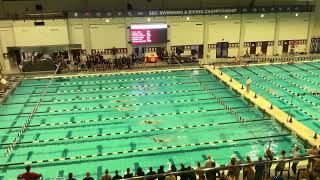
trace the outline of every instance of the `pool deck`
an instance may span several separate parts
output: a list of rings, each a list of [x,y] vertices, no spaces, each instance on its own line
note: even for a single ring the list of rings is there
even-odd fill
[[[289,116],[289,115],[280,109],[273,105],[273,108],[271,108],[271,103],[261,96],[257,94],[253,91],[247,92],[245,87],[246,86],[233,79],[229,76],[214,66],[205,65],[204,67],[208,70],[214,75],[224,82],[234,90],[241,94],[244,98],[255,104],[258,108],[264,111],[277,121],[288,129],[292,131],[293,134],[295,134],[306,141],[311,145],[314,145],[319,146],[320,144],[320,136],[318,133],[317,135],[317,139],[314,138],[315,134],[315,132],[305,126],[297,120],[293,118],[292,117],[292,122],[288,122]]]

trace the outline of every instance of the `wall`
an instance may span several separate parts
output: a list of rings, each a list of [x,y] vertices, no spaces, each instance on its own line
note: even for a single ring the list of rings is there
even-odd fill
[[[170,50],[171,46],[204,44],[204,57],[209,54],[212,60],[215,58],[215,50],[208,50],[208,44],[213,44],[223,40],[232,43],[240,43],[240,48],[229,48],[229,56],[245,55],[244,42],[275,41],[275,45],[280,40],[307,39],[315,35],[319,34],[319,7],[315,13],[299,13],[298,17],[293,13],[265,14],[264,18],[260,18],[260,14],[228,15],[228,18],[219,15],[211,16],[190,16],[188,21],[187,17],[151,17],[149,23],[146,17],[112,18],[107,23],[105,18],[54,20],[45,20],[46,26],[42,27],[35,27],[32,21],[0,21],[0,42],[2,47],[2,51],[6,54],[6,48],[10,46],[52,45],[53,44],[81,44],[82,48],[90,52],[91,49],[108,49],[114,46],[118,48],[128,48],[128,52],[132,53],[132,47],[128,42],[130,39],[130,34],[127,28],[132,24],[155,23],[166,23],[169,25],[167,49]],[[277,52],[282,52],[282,46],[274,45],[276,46],[269,46],[267,55],[271,55]],[[299,46],[299,51],[303,51],[307,48],[306,44]],[[257,52],[261,51],[258,47]]]
[[[18,46],[30,46],[51,45],[68,44],[69,42],[68,37],[68,33],[67,29],[66,22],[65,20],[44,20],[45,26],[34,26],[34,21],[14,21],[13,23],[13,27],[15,39],[15,45]]]

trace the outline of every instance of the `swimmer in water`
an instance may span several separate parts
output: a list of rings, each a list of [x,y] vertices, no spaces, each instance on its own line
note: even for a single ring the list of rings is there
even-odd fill
[[[268,91],[270,93],[273,95],[276,95],[277,94],[275,90],[271,88],[269,88]]]
[[[116,109],[119,111],[135,111],[136,109],[131,108],[117,107]]]
[[[144,120],[143,123],[146,124],[159,124],[160,122],[161,121],[153,120]]]
[[[114,100],[111,102],[115,103],[116,102],[120,103],[121,102],[128,102],[125,100]]]
[[[168,139],[152,138],[154,142],[163,143],[167,143],[171,141]]]

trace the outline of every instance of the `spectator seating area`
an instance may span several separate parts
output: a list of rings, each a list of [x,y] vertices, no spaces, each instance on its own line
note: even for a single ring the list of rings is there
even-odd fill
[[[129,167],[122,176],[117,169],[112,177],[108,169],[105,170],[105,174],[100,178],[103,180],[129,179],[164,180],[197,180],[195,179],[204,180],[216,179],[225,180],[237,180],[241,177],[248,180],[279,179],[289,179],[294,177],[297,179],[305,179],[316,180],[320,179],[320,147],[313,146],[312,148],[308,150],[308,156],[300,157],[299,148],[296,147],[292,152],[288,153],[283,150],[278,157],[268,148],[266,149],[264,157],[259,157],[257,161],[253,162],[249,156],[247,156],[245,162],[241,162],[237,157],[232,157],[229,164],[216,167],[215,161],[209,154],[206,161],[202,163],[198,162],[197,167],[193,167],[180,163],[180,170],[175,164],[171,164],[169,169],[166,173],[165,167],[161,164],[158,170],[155,170],[150,166],[146,172],[139,166],[134,174]],[[21,180],[37,179],[41,178],[46,179],[45,175],[31,172],[31,166],[27,164],[25,173],[19,174],[17,178]],[[82,180],[91,180],[95,179],[90,172],[84,172],[85,176]],[[75,180],[74,175],[71,171],[66,178],[68,180]],[[286,154],[293,154],[293,158],[287,158]],[[59,177],[60,179],[64,179],[63,177]]]

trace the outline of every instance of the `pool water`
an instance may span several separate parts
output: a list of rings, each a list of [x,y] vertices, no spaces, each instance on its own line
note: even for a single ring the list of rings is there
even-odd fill
[[[57,177],[66,177],[70,171],[78,178],[82,178],[86,171],[90,171],[92,176],[99,179],[107,167],[113,176],[115,170],[119,170],[122,175],[129,166],[133,171],[140,166],[145,170],[149,167],[156,169],[161,165],[168,167],[171,163],[178,165],[182,163],[193,166],[198,162],[204,162],[206,154],[211,154],[214,160],[220,165],[227,164],[232,156],[236,156],[243,161],[248,154],[254,159],[263,154],[266,147],[271,141],[271,149],[278,154],[283,149],[288,151],[297,145],[303,148],[306,144],[293,135],[283,127],[249,103],[207,71],[203,69],[187,70],[89,76],[57,78],[53,81],[39,106],[26,131],[9,157],[1,153],[0,160],[0,179],[14,179],[19,173],[24,172],[24,162],[33,162],[32,170],[43,174],[45,179]],[[5,150],[15,137],[41,97],[49,79],[28,79],[22,81],[20,85],[0,108],[0,123],[1,151]]]
[[[320,132],[320,95],[313,95],[313,93],[320,93],[320,62],[306,62],[288,65],[290,64],[264,65],[245,67],[232,67],[224,68],[221,70],[233,77],[244,85],[247,77],[249,77],[253,81],[252,86],[252,90],[263,96],[269,101],[298,120],[306,126],[319,134]]]

